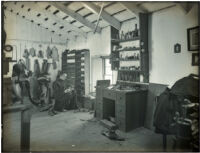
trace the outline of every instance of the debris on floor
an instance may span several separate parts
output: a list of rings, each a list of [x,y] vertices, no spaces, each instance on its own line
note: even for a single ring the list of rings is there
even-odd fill
[[[106,128],[110,130],[116,130],[118,128],[117,125],[105,119],[104,119],[99,122]]]
[[[86,119],[79,119],[82,121],[95,122],[98,120],[95,118],[91,118],[93,119],[84,120]]]
[[[110,121],[114,123],[115,123],[115,118],[113,117],[109,117]]]
[[[118,136],[116,132],[114,131],[116,130],[111,130],[107,131],[102,131],[102,135],[106,136],[107,137],[112,140],[123,141],[124,141],[126,140],[122,137]]]
[[[72,147],[75,147],[75,145],[72,145]]]
[[[108,129],[107,131],[102,131],[102,133],[101,134],[107,137],[112,140],[124,141],[125,139],[117,135],[116,131],[118,127],[117,126],[117,125],[112,122],[109,121],[105,119],[103,120],[100,121],[100,122],[104,127]],[[114,121],[113,119],[115,118],[111,119]]]
[[[81,112],[89,112],[89,110],[85,108],[79,108],[75,110],[74,109],[74,113]]]

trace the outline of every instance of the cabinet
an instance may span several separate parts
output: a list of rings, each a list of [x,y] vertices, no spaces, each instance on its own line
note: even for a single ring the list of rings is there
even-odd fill
[[[139,20],[137,24],[135,24],[135,30],[133,31],[127,32],[125,35],[122,30],[121,32],[112,27],[111,28],[111,56],[110,61],[112,66],[112,70],[117,70],[118,72],[118,80],[128,81],[139,82],[149,82],[149,64],[148,43],[148,14],[144,14],[140,13],[139,16]],[[139,29],[138,30],[137,25],[139,25]]]
[[[116,123],[120,130],[127,132],[139,127],[144,126],[144,120],[146,109],[147,94],[147,90],[132,91],[114,90],[104,88],[100,87],[97,87],[96,102],[95,111],[96,109],[96,117],[100,119],[108,119],[110,115],[111,116],[115,118]]]

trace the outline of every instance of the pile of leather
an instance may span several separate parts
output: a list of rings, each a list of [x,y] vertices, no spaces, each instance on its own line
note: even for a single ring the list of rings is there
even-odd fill
[[[169,134],[176,134],[177,130],[176,126],[174,126],[176,122],[175,117],[177,114],[183,114],[182,109],[182,105],[186,104],[186,99],[192,103],[198,103],[199,96],[198,95],[198,89],[199,81],[198,76],[191,74],[190,75],[179,80],[173,85],[171,89],[167,88],[157,99],[157,104],[154,116],[154,121],[155,131],[156,133]]]

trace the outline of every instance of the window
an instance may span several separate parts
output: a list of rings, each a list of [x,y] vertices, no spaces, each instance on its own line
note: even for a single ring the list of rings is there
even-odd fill
[[[104,57],[103,60],[103,79],[106,80],[110,80],[111,85],[112,83],[112,79],[113,73],[111,69],[111,65],[110,60],[108,57]]]

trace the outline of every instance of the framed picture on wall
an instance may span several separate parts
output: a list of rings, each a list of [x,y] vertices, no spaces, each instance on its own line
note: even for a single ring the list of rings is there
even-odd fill
[[[199,53],[193,53],[192,56],[192,66],[198,66],[199,64]]]
[[[199,49],[199,26],[191,28],[189,28],[187,30],[187,35],[188,47],[188,51],[198,51]]]

